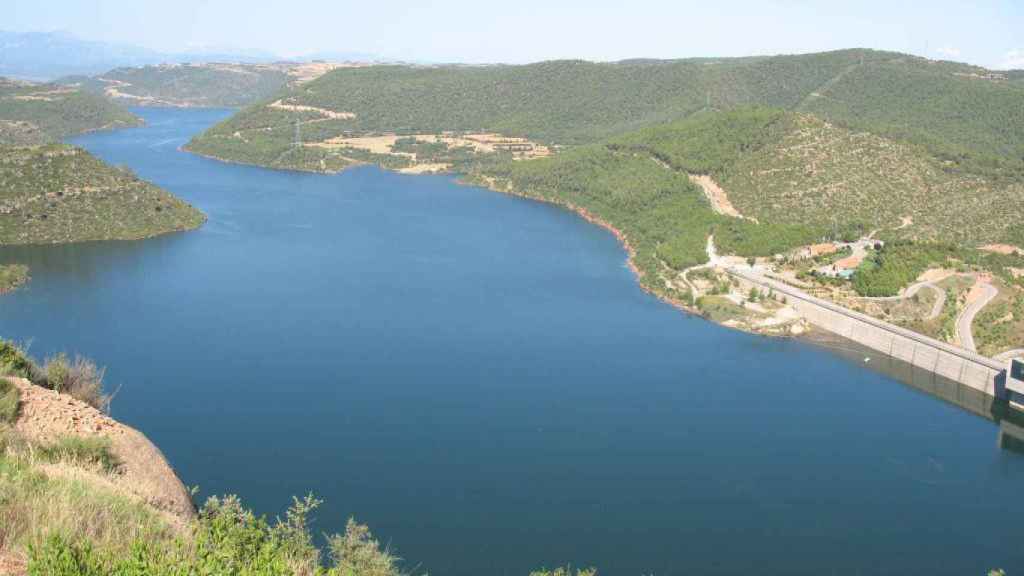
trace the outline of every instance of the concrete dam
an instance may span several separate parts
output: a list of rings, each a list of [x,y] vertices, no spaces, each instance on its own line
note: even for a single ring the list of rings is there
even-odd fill
[[[725,270],[745,288],[756,287],[760,290],[770,290],[785,297],[789,305],[814,326],[938,375],[995,398],[1006,400],[1024,409],[1024,379],[1017,379],[1019,362],[1005,364],[971,351],[951,345],[849,309],[806,293],[799,289],[749,270],[731,267]]]

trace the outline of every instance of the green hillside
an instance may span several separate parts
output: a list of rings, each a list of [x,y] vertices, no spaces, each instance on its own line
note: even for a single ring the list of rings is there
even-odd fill
[[[57,141],[69,136],[85,132],[138,125],[142,121],[119,106],[99,96],[75,88],[53,84],[33,84],[7,80],[0,78],[0,144],[30,145]]]
[[[436,133],[443,131],[493,131],[555,144],[581,144],[686,116],[709,106],[725,108],[746,104],[765,104],[783,107],[796,106],[810,92],[861,58],[859,52],[847,51],[803,57],[795,57],[594,63],[578,61],[555,61],[522,66],[442,67],[386,66],[335,70],[312,82],[279,94],[281,104],[307,108],[287,110],[263,104],[250,107],[191,142],[191,150],[239,162],[266,164],[280,156],[294,140],[294,124],[301,121],[303,141],[321,141],[348,132]],[[330,116],[324,112],[353,115],[347,119]],[[882,57],[881,53],[870,52],[868,57]]]
[[[720,113],[701,113],[679,122],[653,127],[617,139],[620,144],[648,151],[679,170],[715,176],[739,212],[763,222],[805,224],[821,229],[835,229],[863,234],[876,230],[907,239],[952,241],[965,246],[1009,240],[1016,232],[1014,215],[1024,212],[1024,183],[950,170],[941,160],[933,157],[925,147],[886,139],[866,132],[855,132],[805,113],[786,112],[778,109],[754,109]]]
[[[794,56],[664,61],[638,60],[613,63],[558,61],[519,66],[379,66],[331,71],[313,82],[280,93],[275,101],[252,106],[195,139],[190,146],[196,152],[242,162],[303,168],[300,162],[279,161],[294,141],[295,124],[299,122],[303,142],[319,142],[348,133],[421,133],[491,131],[562,146],[591,143],[640,128],[681,119],[705,109],[725,110],[754,105],[805,111],[842,126],[925,147],[954,168],[1014,179],[1024,173],[1024,89],[1020,84],[976,67],[869,50],[842,51]],[[313,165],[331,155],[323,150],[301,154],[301,161]]]
[[[292,78],[285,67],[268,65],[232,64],[177,64],[130,68],[119,68],[95,77],[68,77],[60,80],[61,84],[81,86],[86,91],[105,96],[128,105],[149,105],[215,107],[239,107],[263,100],[282,90]]]
[[[1003,75],[974,67],[907,56],[856,66],[833,82],[811,94],[800,108],[833,122],[893,139],[921,144],[943,160],[972,171],[987,173],[1015,173],[1017,177],[1024,176],[1024,85],[1007,82]]]
[[[83,150],[62,143],[29,147],[0,146],[0,244],[32,244],[139,238],[198,227],[205,219],[201,212],[167,192],[138,178],[129,172],[110,166]]]

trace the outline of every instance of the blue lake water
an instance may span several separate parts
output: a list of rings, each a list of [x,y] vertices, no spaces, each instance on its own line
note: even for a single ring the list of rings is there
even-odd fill
[[[107,382],[118,389],[113,415],[143,431],[162,448],[185,482],[209,494],[236,493],[260,513],[279,514],[292,496],[313,492],[326,500],[314,528],[319,532],[338,531],[352,514],[397,551],[411,571],[436,575],[525,574],[531,569],[563,563],[597,566],[602,574],[982,574],[990,568],[1024,569],[1024,457],[997,446],[998,425],[905,384],[878,358],[866,370],[862,353],[841,354],[809,343],[750,336],[687,316],[643,293],[626,267],[626,254],[610,234],[558,208],[462,185],[448,176],[405,176],[366,167],[331,176],[274,171],[220,163],[178,151],[191,135],[228,115],[229,111],[145,109],[143,128],[89,135],[73,141],[115,164],[123,164],[204,210],[210,221],[200,230],[143,241],[4,249],[0,260],[28,263],[33,279],[26,288],[0,299],[0,336],[30,342],[34,355],[79,351],[108,367]]]

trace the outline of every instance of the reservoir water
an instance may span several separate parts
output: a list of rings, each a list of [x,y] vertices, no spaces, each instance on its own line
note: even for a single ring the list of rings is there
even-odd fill
[[[312,492],[325,500],[313,529],[338,532],[353,515],[404,558],[409,571],[436,575],[527,574],[530,569],[567,563],[598,567],[602,574],[982,574],[992,568],[1024,570],[1024,456],[998,446],[1000,425],[906,384],[907,380],[930,382],[931,376],[809,343],[744,335],[680,313],[642,292],[627,268],[625,252],[609,233],[555,207],[458,184],[449,176],[406,176],[364,167],[333,176],[274,171],[214,162],[178,150],[192,135],[228,115],[229,111],[145,109],[143,128],[88,135],[73,141],[190,201],[209,215],[209,223],[197,231],[143,241],[3,249],[0,260],[26,262],[33,278],[28,287],[0,299],[0,336],[30,342],[33,355],[79,352],[108,367],[107,382],[118,390],[112,414],[143,431],[161,447],[186,484],[199,486],[202,495],[236,493],[261,514],[278,515],[293,496]]]

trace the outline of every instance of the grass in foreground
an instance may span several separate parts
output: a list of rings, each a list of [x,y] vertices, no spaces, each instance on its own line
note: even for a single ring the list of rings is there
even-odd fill
[[[129,549],[128,543],[138,539],[156,541],[170,537],[172,531],[160,517],[149,507],[112,490],[71,474],[67,476],[50,476],[40,471],[32,457],[9,445],[18,442],[11,437],[12,431],[0,432],[0,479],[0,554],[8,556],[21,554],[28,546],[41,541],[51,534],[59,533],[78,541],[87,540],[113,554],[125,554]]]

